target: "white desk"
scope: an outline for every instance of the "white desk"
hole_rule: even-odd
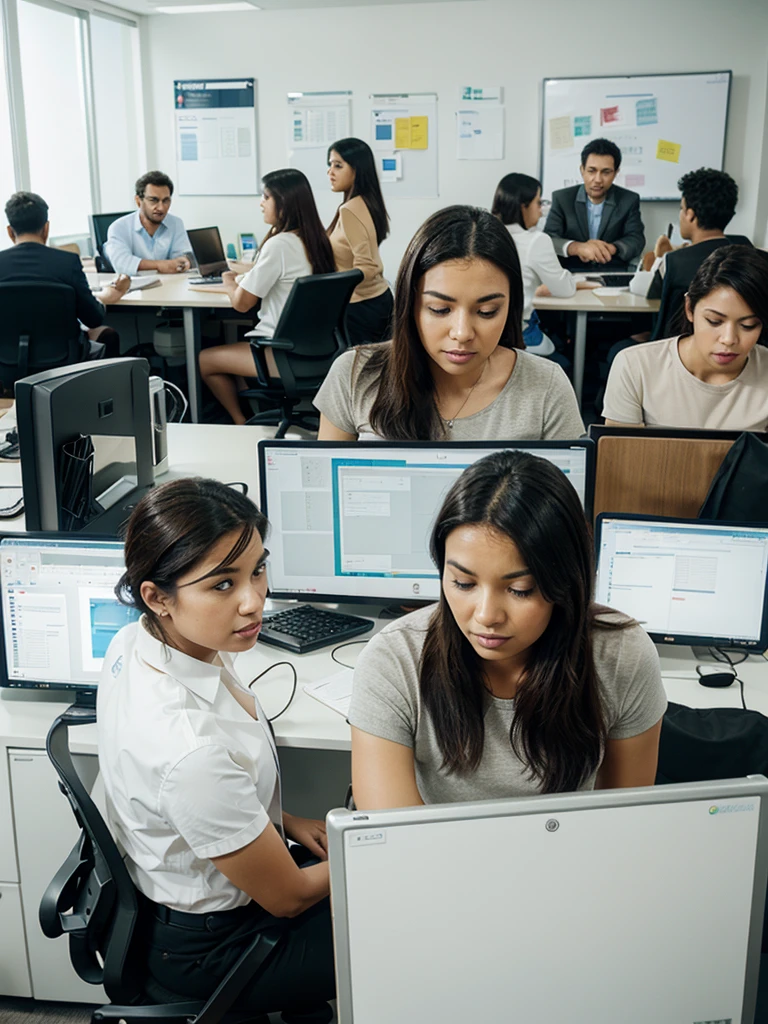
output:
[[[576,313],[576,335],[574,341],[574,360],[573,383],[579,405],[581,407],[586,347],[587,321],[589,313],[631,312],[642,313],[652,313],[658,311],[660,300],[652,300],[623,291],[618,295],[597,296],[593,290],[578,290],[571,298],[534,297],[533,305],[536,310],[550,310]]]

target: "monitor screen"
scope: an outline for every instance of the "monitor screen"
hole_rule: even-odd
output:
[[[596,601],[625,612],[639,621],[656,642],[764,648],[768,639],[766,624],[766,586],[768,566],[768,528],[690,520],[659,519],[605,514],[598,517],[596,541],[598,558]]]
[[[363,601],[392,601],[439,598],[439,575],[429,556],[429,541],[434,519],[449,488],[468,465],[496,451],[512,448],[527,450],[554,463],[567,475],[589,513],[592,497],[592,442],[586,439],[570,442],[487,442],[469,443],[353,442],[349,443],[259,441],[259,469],[262,509],[271,521],[269,579],[273,597],[308,597],[316,600]]]
[[[188,234],[195,258],[199,266],[218,263],[225,261],[225,256],[218,227],[208,227],[210,228],[193,229],[189,230]]]
[[[41,688],[92,689],[97,685],[105,653],[114,634],[124,625],[138,618],[139,612],[118,603],[113,590],[124,570],[123,545],[119,541],[18,534],[0,537],[3,653],[0,686]]]

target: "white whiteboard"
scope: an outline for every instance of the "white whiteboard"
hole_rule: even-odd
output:
[[[313,189],[327,193],[329,189],[327,174],[328,168],[328,148],[333,142],[351,136],[351,91],[303,92],[290,92],[287,97],[287,131],[288,165],[302,171],[307,177]]]
[[[381,182],[382,193],[385,198],[436,198],[438,194],[437,119],[437,95],[433,93],[415,94],[371,94],[370,141]],[[398,147],[395,126],[396,122],[417,118],[426,123],[427,136],[425,148]],[[387,129],[389,133],[386,139],[383,134]],[[388,172],[390,166],[397,169]]]
[[[678,180],[684,173],[703,167],[722,170],[731,76],[730,71],[679,74],[616,77],[544,79],[541,151],[541,176],[543,197],[551,198],[552,191],[582,182],[579,170],[581,150],[590,139],[605,137],[616,143],[622,151],[622,164],[615,183],[637,192],[643,200],[679,200]]]

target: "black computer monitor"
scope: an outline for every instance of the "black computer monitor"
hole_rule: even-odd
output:
[[[188,230],[188,235],[201,277],[219,274],[227,270],[228,266],[218,227],[209,227]]]
[[[36,374],[16,382],[15,390],[26,521],[28,530],[80,531],[116,536],[142,494],[154,483],[149,386],[149,364],[141,358],[118,358],[65,366]],[[74,501],[73,494],[84,495],[83,487],[89,489],[88,502]],[[92,444],[92,456],[84,455]]]
[[[0,606],[2,610],[2,628],[0,632],[0,687],[31,689],[61,689],[83,693],[95,690],[109,642],[120,628],[139,617],[137,610],[118,603],[114,589],[124,571],[123,544],[119,540],[45,533],[0,534]]]
[[[96,269],[105,272],[113,272],[114,270],[104,251],[104,246],[107,240],[109,227],[116,220],[128,215],[129,211],[125,212],[92,214],[88,217],[91,240],[95,259],[98,256],[101,265]]]
[[[656,643],[765,650],[768,644],[768,527],[708,521],[606,513],[597,516],[595,539],[597,554],[596,602],[621,611],[636,619]]]
[[[572,441],[405,442],[303,442],[263,440],[258,443],[261,508],[271,521],[269,578],[272,597],[355,603],[438,599],[441,580],[429,554],[429,539],[434,519],[449,488],[467,466],[492,453],[507,449],[520,449],[552,462],[568,476],[590,517],[594,493],[593,442],[586,438]]]

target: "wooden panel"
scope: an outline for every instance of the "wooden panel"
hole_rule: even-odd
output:
[[[683,438],[601,437],[597,447],[595,515],[601,512],[617,512],[687,518],[695,518],[713,479],[733,441],[726,440]]]

